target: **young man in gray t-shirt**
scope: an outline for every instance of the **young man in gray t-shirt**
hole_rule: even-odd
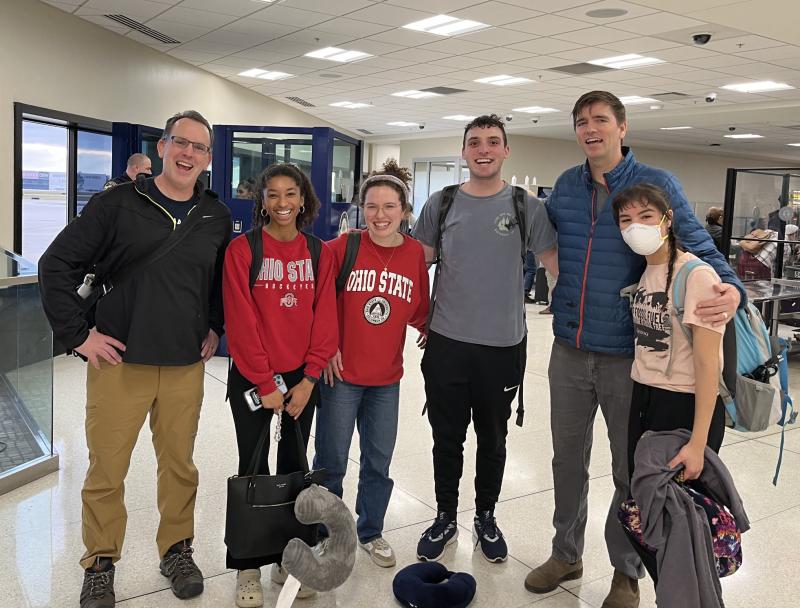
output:
[[[557,275],[556,234],[542,204],[535,197],[527,197],[526,226],[518,227],[512,188],[501,178],[501,168],[510,153],[503,122],[495,115],[478,117],[465,127],[462,155],[469,168],[470,180],[459,186],[447,215],[441,240],[441,252],[436,252],[442,191],[431,195],[414,227],[414,236],[422,242],[428,262],[438,257],[439,275],[422,369],[424,374],[428,416],[433,436],[434,476],[438,516],[420,539],[416,553],[420,560],[438,560],[457,535],[458,488],[463,466],[463,447],[469,422],[473,420],[478,443],[476,458],[476,513],[473,529],[486,560],[500,562],[507,560],[507,547],[493,514],[502,483],[506,453],[505,441],[511,404],[522,380],[525,352],[525,320],[520,228],[524,229],[526,245],[552,274]]]

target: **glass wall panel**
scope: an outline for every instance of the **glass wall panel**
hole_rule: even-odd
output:
[[[76,214],[80,214],[91,195],[103,189],[104,184],[112,175],[112,139],[110,135],[80,130],[77,133],[77,173],[76,177],[77,189]]]
[[[418,216],[428,197],[428,167],[429,163],[425,162],[413,162],[413,202],[412,200],[414,214]]]
[[[233,136],[232,149],[232,160],[234,171],[230,186],[229,196],[237,198],[237,188],[241,182],[251,179],[254,184],[262,170],[268,166],[280,163],[295,163],[310,179],[311,173],[312,149],[312,134],[257,133],[253,132],[235,132]]]
[[[22,127],[22,255],[31,262],[36,263],[51,241],[66,224],[68,215],[67,198],[67,188],[68,131],[66,127],[46,124],[24,120]]]
[[[331,198],[331,202],[339,202],[348,203],[353,201],[356,170],[356,145],[340,139],[334,139],[333,154]]]

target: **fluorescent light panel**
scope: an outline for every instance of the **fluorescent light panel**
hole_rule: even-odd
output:
[[[446,15],[437,15],[437,16],[407,24],[403,28],[444,36],[456,35],[479,30],[490,26],[480,22],[469,20],[465,20]]]
[[[778,83],[771,81],[762,81],[760,82],[744,83],[721,86],[721,88],[728,90],[745,93],[754,93],[787,90],[793,89],[794,87],[785,83]]]
[[[518,112],[534,114],[542,114],[549,113],[560,112],[560,110],[553,108],[544,107],[536,106],[527,107],[515,108],[511,111]]]
[[[658,103],[658,100],[651,98],[637,96],[625,96],[620,98],[620,101],[625,105],[632,105],[650,103]]]
[[[694,127],[688,126],[675,126],[671,127],[661,127],[660,130],[669,130],[667,131],[676,130],[684,130],[691,129]]]
[[[496,85],[497,86],[506,86],[526,83],[531,81],[530,79],[519,77],[515,77],[508,75],[497,75],[499,76],[494,76],[477,79],[473,82]]]
[[[748,133],[746,134],[734,134],[724,135],[725,138],[736,139],[752,139],[763,138],[763,136],[756,134]]]
[[[414,99],[420,99],[441,96],[441,95],[437,93],[415,90],[408,90],[391,94],[394,96],[409,98]]]
[[[397,121],[393,122],[385,123],[389,126],[407,127],[418,126],[419,124],[420,123],[401,121]]]
[[[443,119],[452,120],[464,121],[468,121],[472,120],[477,117],[473,116],[471,116],[465,115],[458,114],[454,115],[444,116]]]
[[[590,61],[588,63],[594,65],[616,69],[622,69],[640,67],[664,63],[664,61],[656,58],[643,56],[636,54],[628,54],[619,56],[611,57]]]
[[[251,69],[238,73],[239,76],[256,78],[268,80],[279,80],[293,77],[293,74],[277,71],[270,71],[259,69]]]
[[[322,49],[305,54],[308,57],[340,62],[348,62],[373,56],[370,54],[358,51],[341,49],[336,47],[327,47]]]
[[[800,147],[800,143],[789,143],[791,144],[787,144],[787,145],[795,147]]]
[[[341,102],[335,102],[328,105],[335,107],[340,107],[350,109],[356,109],[370,107],[370,104],[366,103],[358,102],[343,101]]]

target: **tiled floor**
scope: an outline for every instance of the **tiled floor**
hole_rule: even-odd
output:
[[[522,587],[526,572],[549,556],[553,507],[547,369],[551,341],[550,318],[537,315],[540,306],[528,306],[529,337],[528,368],[525,384],[527,411],[525,428],[511,427],[504,487],[496,514],[509,543],[511,557],[506,564],[490,564],[472,550],[469,540],[473,501],[474,437],[469,438],[461,490],[460,541],[447,552],[444,562],[451,570],[471,571],[479,583],[474,608],[583,608],[601,605],[613,575],[603,543],[603,522],[611,495],[610,458],[602,417],[597,420],[591,471],[589,519],[584,560],[584,577],[543,596],[531,595]],[[61,458],[61,471],[0,497],[0,555],[4,561],[0,578],[0,606],[14,608],[76,606],[82,573],[76,562],[82,552],[80,524],[80,490],[87,460],[83,428],[84,364],[73,358],[60,357],[55,364],[55,447]],[[205,594],[186,602],[175,599],[158,570],[154,539],[157,516],[155,501],[155,461],[147,427],[142,431],[127,481],[128,531],[123,558],[117,568],[117,599],[121,608],[214,607],[233,606],[234,573],[224,569],[224,534],[225,480],[236,469],[235,440],[228,405],[224,402],[226,361],[218,358],[207,366],[205,399],[195,455],[201,477],[196,516],[196,558],[207,578]],[[728,433],[721,454],[732,471],[754,526],[744,537],[744,564],[740,572],[722,582],[728,608],[760,607],[785,608],[798,605],[791,581],[796,574],[796,547],[800,539],[800,428],[787,431],[782,477],[776,489],[771,483],[780,437],[776,427],[768,434]],[[374,608],[398,606],[391,594],[391,581],[398,568],[413,562],[416,539],[434,516],[430,429],[420,413],[424,401],[418,354],[411,335],[406,352],[406,377],[402,382],[400,431],[392,471],[396,484],[386,521],[386,536],[399,556],[397,569],[376,568],[360,550],[352,577],[339,589],[310,600],[296,601],[294,606],[319,607]],[[357,468],[356,441],[344,493],[346,501],[353,506]],[[649,581],[642,581],[642,607],[654,606],[654,591]],[[267,606],[274,606],[279,590],[264,577]],[[800,361],[794,360],[793,395],[800,393]]]

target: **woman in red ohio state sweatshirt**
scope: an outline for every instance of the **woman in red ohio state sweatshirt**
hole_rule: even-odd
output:
[[[298,231],[317,215],[320,204],[308,178],[294,165],[281,164],[268,167],[260,176],[254,210],[254,230],[261,231],[263,246],[258,277],[250,287],[251,246],[245,234],[231,241],[225,256],[223,280],[223,298],[229,349],[233,362],[228,378],[228,391],[236,432],[239,457],[239,475],[245,474],[262,430],[269,424],[274,412],[281,412],[283,430],[278,449],[277,474],[301,470],[293,418],[300,424],[303,438],[307,445],[315,407],[319,399],[318,380],[329,359],[336,353],[338,336],[334,282],[334,262],[332,252],[326,244],[317,242],[321,249],[316,274],[307,239],[317,238]],[[237,605],[261,593],[259,566],[272,563],[280,576],[280,554],[251,559],[235,559],[228,550],[227,567],[239,570],[237,581]],[[261,400],[261,408],[251,412],[243,393],[256,387]],[[256,473],[268,474],[267,456],[270,434]],[[277,375],[281,375],[286,387],[276,385]]]
[[[428,274],[421,243],[399,232],[401,222],[410,212],[408,187],[409,173],[390,159],[382,172],[370,176],[361,184],[359,202],[363,208],[367,229],[361,232],[357,256],[343,288],[337,297],[339,320],[339,350],[329,363],[322,388],[315,438],[315,466],[327,469],[326,487],[340,497],[354,425],[358,425],[361,452],[357,507],[357,529],[360,545],[377,565],[387,567],[395,566],[394,552],[382,535],[384,519],[393,486],[389,471],[397,433],[400,378],[403,373],[403,352],[407,324],[424,333],[429,304]],[[343,235],[330,243],[337,262],[337,273],[342,266],[349,236]],[[425,336],[421,333],[417,343],[424,347]]]

